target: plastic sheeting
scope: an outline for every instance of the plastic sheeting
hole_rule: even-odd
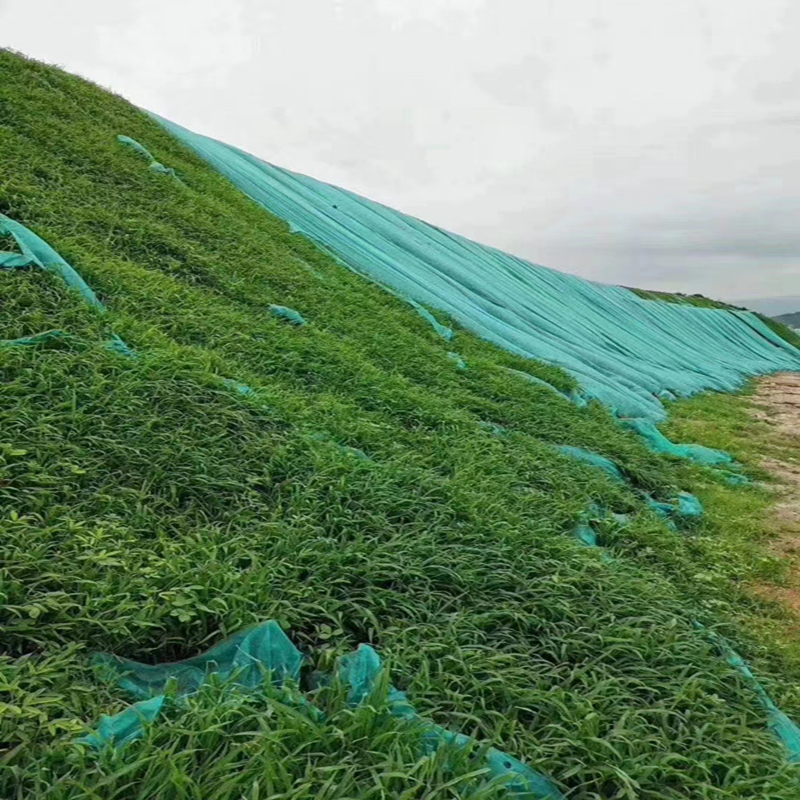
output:
[[[695,444],[677,444],[672,442],[660,432],[654,422],[643,419],[621,419],[620,421],[623,426],[640,434],[646,441],[651,449],[656,452],[690,460],[710,466],[724,464],[730,464],[733,460],[730,455],[722,451]]]
[[[485,757],[485,763],[491,780],[501,782],[509,796],[522,800],[563,800],[563,795],[551,781],[522,762],[495,748],[488,748]],[[345,685],[349,687],[348,699],[351,705],[357,705],[368,700],[375,689],[383,670],[380,658],[373,648],[361,644],[355,652],[342,657],[339,662],[339,675]],[[420,718],[404,693],[390,685],[388,695],[389,705],[392,715],[423,726],[422,746],[424,755],[431,755],[444,745],[459,749],[473,748],[477,742],[468,736],[450,731],[440,726]]]
[[[120,687],[140,701],[116,715],[103,718],[97,730],[78,740],[95,748],[100,748],[107,745],[121,746],[144,735],[146,724],[155,720],[167,700],[167,688],[178,698],[194,693],[214,674],[225,680],[232,680],[237,686],[254,690],[269,678],[274,685],[281,685],[287,678],[295,681],[299,678],[303,657],[276,622],[270,621],[250,629],[237,633],[199,656],[182,661],[150,665],[105,654],[97,654],[94,659],[95,665],[114,679]]]
[[[90,305],[101,311],[105,310],[103,305],[92,290],[81,277],[76,270],[42,239],[23,225],[0,213],[0,235],[9,235],[13,237],[22,251],[22,258],[12,264],[12,259],[8,259],[6,264],[0,262],[0,268],[8,267],[10,263],[11,268],[19,268],[24,261],[29,265],[34,265],[57,274],[73,289],[79,292]],[[2,254],[6,256],[16,254]]]
[[[561,366],[577,378],[587,397],[598,399],[625,417],[661,420],[666,416],[659,397],[687,396],[704,389],[732,391],[748,376],[780,370],[800,370],[800,353],[749,312],[710,309],[644,299],[625,288],[596,283],[548,269],[440,229],[352,193],[269,164],[238,149],[197,134],[159,117],[154,118],[257,202],[326,249],[346,265],[405,298],[443,310],[469,330],[515,353]]]
[[[121,688],[139,700],[116,715],[103,717],[96,730],[77,740],[97,750],[109,747],[121,747],[144,736],[148,724],[155,722],[167,704],[196,693],[213,675],[237,689],[253,691],[264,685],[267,680],[275,687],[282,687],[288,680],[297,685],[305,658],[275,621],[269,621],[235,634],[204,653],[182,661],[150,665],[106,654],[96,654],[93,663]],[[518,800],[563,800],[563,796],[551,781],[515,758],[495,748],[482,749],[476,746],[476,752],[483,753],[489,779],[502,784],[508,795]],[[368,645],[361,645],[356,651],[340,658],[337,667],[337,675],[347,689],[349,705],[356,706],[368,702],[377,688],[383,672],[383,665],[377,652]],[[469,750],[477,743],[473,739],[420,718],[404,693],[391,686],[388,691],[388,704],[391,715],[422,727],[422,756],[430,756],[443,746]],[[300,703],[309,714],[319,719],[325,718],[322,712],[302,697]]]
[[[177,175],[173,169],[168,167],[157,161],[147,149],[137,141],[125,135],[118,135],[117,140],[124,145],[132,149],[149,161],[149,167],[152,171],[171,176],[179,180]]]
[[[94,292],[75,269],[46,242],[22,224],[0,214],[0,235],[8,235],[14,238],[23,254],[0,253],[0,269],[15,269],[32,266],[41,268],[59,275],[70,288],[78,292],[89,305],[101,312],[106,312],[105,307]],[[127,357],[135,357],[135,352],[116,334],[112,333],[106,345],[106,349]],[[25,341],[17,340],[16,344],[39,344],[37,337],[33,337],[35,341]],[[37,336],[48,338],[52,340],[53,336],[46,332]]]
[[[763,686],[754,674],[747,663],[731,646],[725,639],[714,632],[707,629],[699,623],[695,623],[696,627],[701,630],[717,645],[729,664],[741,674],[747,684],[757,696],[760,703],[767,713],[767,724],[770,729],[786,748],[789,762],[800,764],[800,728],[791,718],[778,708]]]

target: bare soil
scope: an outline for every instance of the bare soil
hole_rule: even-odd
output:
[[[772,549],[782,557],[790,560],[796,567],[793,571],[793,578],[788,586],[773,586],[761,585],[754,588],[759,595],[781,602],[800,615],[800,373],[781,373],[762,380],[755,395],[753,413],[754,418],[771,426],[770,444],[777,446],[781,452],[794,451],[799,457],[763,457],[762,466],[778,480],[776,488],[780,499],[776,506],[772,523],[775,533]]]

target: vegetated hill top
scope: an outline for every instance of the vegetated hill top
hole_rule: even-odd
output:
[[[419,735],[387,715],[385,695],[354,711],[338,691],[301,683],[305,696],[328,712],[324,723],[268,692],[236,697],[215,686],[163,716],[145,741],[103,758],[83,753],[73,739],[131,699],[92,670],[89,654],[98,650],[153,663],[188,657],[253,622],[277,619],[311,666],[328,672],[337,657],[362,643],[371,643],[391,665],[391,677],[425,717],[496,746],[553,777],[573,798],[796,798],[796,775],[769,730],[757,697],[693,624],[696,619],[736,640],[787,713],[800,713],[791,667],[733,622],[753,606],[736,588],[762,560],[726,539],[721,496],[764,502],[757,487],[730,490],[711,473],[655,455],[597,402],[580,409],[563,396],[518,375],[526,372],[568,393],[576,382],[558,368],[512,355],[460,329],[449,343],[407,304],[365,281],[252,202],[128,102],[59,70],[0,51],[0,211],[38,233],[82,274],[109,309],[102,316],[48,272],[0,269],[0,339],[5,342],[56,330],[65,334],[34,345],[0,347],[0,555],[3,601],[0,796],[22,798],[283,797],[458,797],[474,778],[475,763],[420,759]],[[669,501],[681,489],[698,491],[714,511],[695,526],[676,531],[649,510],[644,493]],[[557,451],[559,444],[581,447],[612,459],[624,471],[624,484]],[[120,133],[142,142],[181,179],[155,171],[116,138]],[[586,548],[572,534],[578,521],[591,518],[604,550]],[[308,322],[299,327],[269,313],[270,304],[298,309]],[[106,346],[113,331],[137,353],[130,358]]]

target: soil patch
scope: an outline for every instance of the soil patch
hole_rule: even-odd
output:
[[[793,453],[800,454],[800,373],[783,373],[766,378],[760,382],[754,398],[753,418],[771,425],[769,451],[781,453],[780,458],[774,455],[764,456],[761,466],[777,479],[778,483],[775,487],[780,499],[776,506],[772,523],[776,536],[771,545],[772,550],[795,564],[793,578],[788,586],[759,585],[754,588],[760,596],[780,602],[800,616],[800,458]]]

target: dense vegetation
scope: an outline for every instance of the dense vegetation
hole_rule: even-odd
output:
[[[269,694],[233,695],[213,686],[154,727],[147,740],[99,757],[74,744],[74,736],[130,702],[121,690],[104,684],[88,665],[95,649],[155,663],[191,655],[250,623],[276,618],[314,665],[324,669],[359,643],[370,642],[389,661],[392,677],[427,718],[500,747],[551,776],[574,798],[789,798],[799,796],[796,773],[768,731],[754,695],[692,624],[696,618],[736,639],[787,712],[800,716],[791,663],[732,622],[753,607],[734,586],[744,576],[777,570],[749,541],[727,539],[726,503],[757,503],[759,489],[728,489],[708,472],[656,456],[595,403],[584,409],[507,371],[522,370],[569,390],[573,380],[557,369],[510,355],[462,331],[446,343],[411,307],[357,277],[252,203],[127,102],[57,70],[0,50],[0,211],[36,231],[77,268],[110,309],[100,316],[50,274],[33,270],[0,271],[0,340],[63,329],[68,336],[36,346],[0,348],[0,589],[3,607],[0,666],[0,796],[17,798],[233,798],[454,797],[462,795],[473,764],[420,760],[414,736],[373,706],[350,711],[335,688],[314,698],[330,713],[327,724],[315,723]],[[711,504],[708,520],[691,531],[673,531],[647,510],[636,488],[666,499],[680,489],[696,490]],[[597,523],[610,563],[569,535],[592,501],[631,515],[630,524]],[[557,443],[584,447],[618,462],[634,488],[617,485],[598,470],[557,453]],[[180,177],[160,174],[115,138],[133,136]],[[270,303],[296,308],[309,322],[298,328],[266,313]],[[112,329],[138,353],[131,359],[106,347]],[[252,386],[254,394],[241,395],[225,379]],[[456,350],[469,367],[462,371],[449,353]]]

